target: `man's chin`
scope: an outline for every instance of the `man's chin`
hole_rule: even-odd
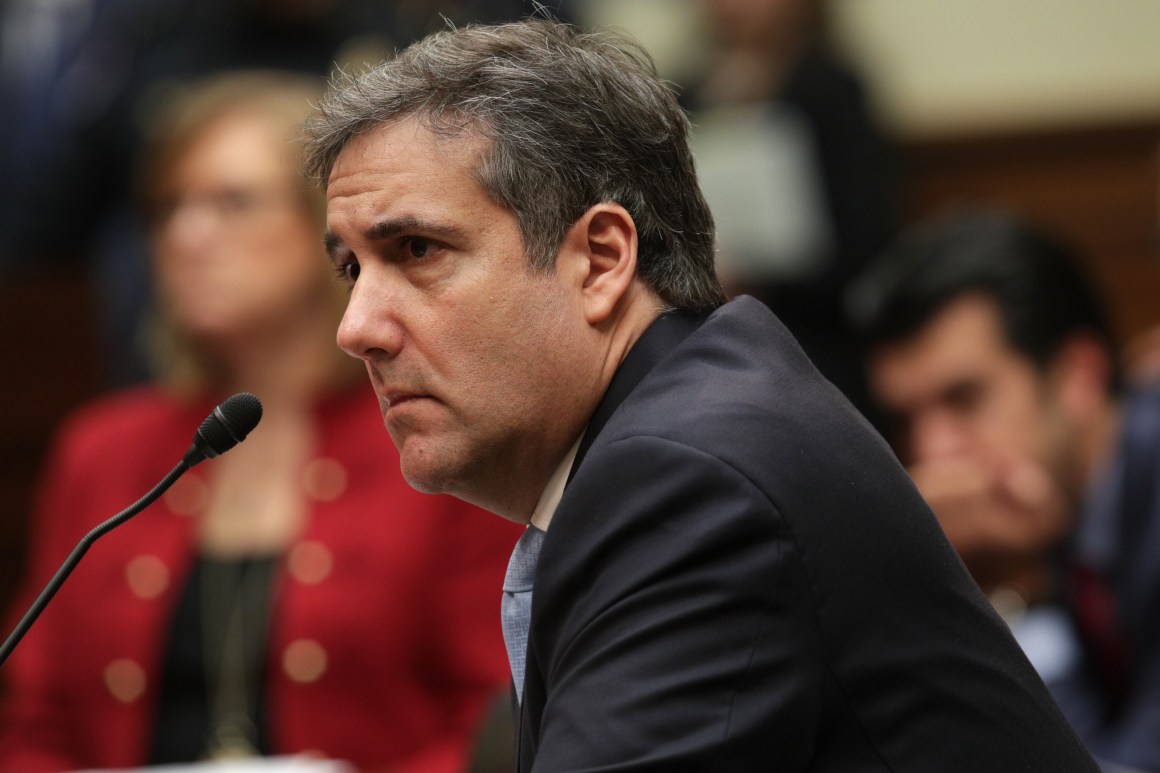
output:
[[[445,490],[435,483],[420,475],[409,474],[404,467],[403,476],[407,483],[415,490],[425,494],[439,494],[452,493]]]
[[[445,460],[432,458],[431,453],[417,453],[405,443],[400,448],[400,464],[402,475],[410,486],[420,492],[428,494],[457,494],[456,488],[461,476],[455,474]]]
[[[400,463],[403,477],[412,488],[425,494],[449,495],[493,513],[510,518],[503,512],[499,501],[488,495],[487,488],[472,484],[479,479],[468,474],[470,467],[457,467],[449,464],[431,465],[428,458],[409,458],[405,452]]]

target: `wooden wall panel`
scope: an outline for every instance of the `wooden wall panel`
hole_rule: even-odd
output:
[[[1160,123],[916,141],[904,145],[904,206],[908,219],[917,219],[959,204],[986,203],[1007,207],[1053,230],[1080,249],[1112,306],[1114,325],[1125,340],[1160,322],[1160,200]]]
[[[102,389],[104,369],[99,357],[90,287],[83,278],[62,273],[30,278],[6,278],[0,281],[0,355],[5,363],[0,383],[0,496],[0,610],[6,609],[23,563],[27,526],[37,478],[48,442],[57,424],[70,410]]]

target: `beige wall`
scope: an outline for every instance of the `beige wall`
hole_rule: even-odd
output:
[[[1160,2],[1152,0],[832,0],[831,5],[835,37],[873,83],[885,117],[905,135],[971,131],[1022,126],[1073,124],[1160,117]]]
[[[1160,118],[1160,0],[828,0],[834,36],[841,49],[860,67],[874,91],[884,120],[903,136],[928,136],[1041,126],[1054,126]],[[692,0],[586,0],[592,11],[588,21],[617,25],[639,38],[654,54],[662,71],[677,81],[695,66],[705,45]]]

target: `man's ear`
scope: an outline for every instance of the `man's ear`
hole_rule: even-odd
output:
[[[597,325],[608,319],[628,292],[636,275],[637,248],[638,244],[636,226],[630,214],[620,205],[613,203],[601,203],[590,208],[575,222],[566,235],[557,259],[557,265],[560,270],[566,271],[580,295],[586,321],[591,325]]]
[[[1094,335],[1078,333],[1066,340],[1052,359],[1051,372],[1057,386],[1059,397],[1063,406],[1073,417],[1080,418],[1104,409],[1111,394],[1114,363],[1109,348]]]

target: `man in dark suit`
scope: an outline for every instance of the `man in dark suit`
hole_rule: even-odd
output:
[[[814,368],[768,309],[747,298],[726,305],[713,272],[713,223],[695,180],[685,117],[644,56],[620,39],[535,20],[522,24],[445,32],[422,41],[367,75],[336,83],[312,124],[309,171],[327,185],[330,256],[352,289],[338,344],[366,364],[408,481],[422,490],[452,493],[529,526],[513,556],[505,589],[505,627],[520,709],[519,770],[530,771],[865,771],[1079,771],[1096,769],[1001,622],[971,580],[888,448]]]
[[[1160,521],[1160,388],[1128,382],[1121,374],[1111,319],[1081,254],[1056,235],[1007,211],[973,209],[947,213],[915,226],[877,260],[855,286],[850,305],[865,345],[871,387],[899,457],[980,588],[988,595],[1081,739],[1099,760],[1150,771],[1160,769]]]

